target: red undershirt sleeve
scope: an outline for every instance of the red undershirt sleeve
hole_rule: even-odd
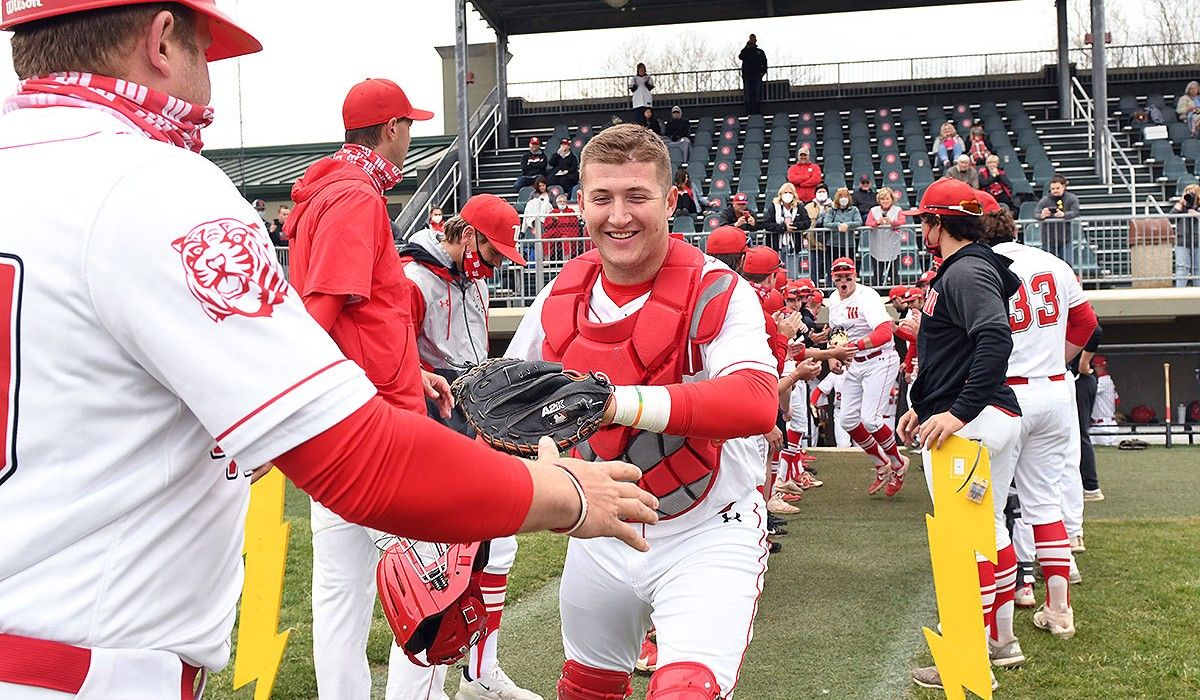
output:
[[[893,337],[893,325],[891,321],[887,321],[877,326],[864,340],[871,342],[871,347],[878,347],[885,343]]]
[[[395,408],[377,396],[346,419],[274,460],[277,467],[300,488],[344,519],[397,535],[434,542],[471,542],[515,534],[527,518],[533,499],[533,482],[528,470],[519,459],[500,453],[456,433],[419,414]],[[485,508],[464,509],[464,503],[486,504]]]
[[[1092,334],[1099,323],[1090,302],[1084,302],[1068,309],[1066,341],[1069,343],[1081,347],[1087,345]]]
[[[907,343],[912,343],[916,341],[916,337],[903,327],[895,324],[894,329],[894,335]]]
[[[666,387],[671,397],[671,414],[664,432],[668,434],[721,440],[768,433],[774,427],[778,409],[778,378],[767,371],[744,369],[714,379],[697,382],[673,384]]]

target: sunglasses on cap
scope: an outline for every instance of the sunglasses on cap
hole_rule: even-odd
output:
[[[930,210],[938,210],[973,216],[981,216],[983,213],[982,205],[976,200],[960,200],[959,205],[950,205],[932,204],[924,205],[921,209]],[[927,214],[935,214],[937,211],[926,211]]]

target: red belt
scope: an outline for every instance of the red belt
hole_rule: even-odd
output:
[[[883,349],[879,349],[864,355],[860,356],[856,355],[853,359],[856,361],[863,361],[875,358],[883,353]]]
[[[1007,378],[1005,383],[1009,386],[1026,385],[1030,383],[1030,378],[1017,376],[1018,377],[1011,377]],[[1065,373],[1054,375],[1047,377],[1050,381],[1063,381],[1065,378]]]
[[[89,672],[92,652],[89,648],[75,646],[63,643],[8,634],[0,634],[0,682],[43,688],[65,693],[78,694]],[[183,663],[181,687],[181,698],[193,699],[195,681],[200,669]]]

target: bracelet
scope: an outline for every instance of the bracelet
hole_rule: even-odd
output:
[[[557,467],[567,474],[576,490],[580,501],[580,514],[576,523],[572,526],[568,528],[558,529],[552,529],[551,531],[558,534],[570,535],[579,529],[584,523],[588,514],[588,502],[583,488],[579,481],[570,469],[560,464],[556,464]]]

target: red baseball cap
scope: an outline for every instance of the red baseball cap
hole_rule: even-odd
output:
[[[748,197],[745,193],[739,192],[733,195],[730,202],[737,204],[744,204],[748,203]]]
[[[908,288],[904,296],[904,301],[910,301],[922,298],[924,297],[924,290],[920,287],[914,286],[909,288]]]
[[[795,285],[789,284],[784,288],[783,293],[785,299],[787,300],[798,299],[805,295],[803,288]]]
[[[830,274],[844,273],[848,272],[852,274],[856,274],[856,267],[853,259],[846,257],[841,257],[833,260],[830,270]]]
[[[343,106],[343,118],[345,130],[352,130],[382,124],[393,118],[407,118],[416,121],[428,120],[434,116],[433,112],[414,108],[403,90],[392,80],[375,78],[365,80],[352,87],[345,98]]]
[[[815,290],[816,286],[815,282],[810,278],[799,278],[793,282],[800,287],[807,288],[811,290]]]
[[[778,289],[782,289],[787,286],[788,282],[785,269],[778,269],[775,274],[775,287]]]
[[[974,193],[982,208],[984,214],[999,212],[1001,209],[1000,205],[993,195],[983,190],[974,190]]]
[[[823,305],[824,296],[823,292],[819,289],[814,289],[812,293],[810,298],[810,302],[815,301],[819,305]]]
[[[540,140],[538,137],[534,136],[529,139],[529,144],[532,145],[540,145]]]
[[[755,246],[748,249],[743,266],[743,273],[757,275],[771,275],[781,268],[780,257],[776,251],[766,246]]]
[[[918,207],[904,212],[906,216],[929,214],[948,216],[979,216],[983,214],[982,206],[976,195],[977,191],[962,181],[944,177],[930,185],[925,191]]]
[[[525,265],[526,261],[515,248],[515,234],[520,225],[520,217],[515,208],[502,198],[492,194],[479,194],[470,198],[458,215],[484,235],[490,243],[508,259],[520,265]]]
[[[208,18],[212,41],[206,52],[206,59],[210,62],[262,51],[262,44],[253,36],[216,7],[215,0],[173,0]],[[86,11],[151,3],[157,0],[32,0],[25,2],[6,2],[0,9],[0,30],[10,30],[30,22]]]
[[[889,293],[889,300],[893,300],[906,297],[908,293],[908,288],[903,285],[898,285],[893,287],[892,287]]]
[[[772,288],[761,301],[762,308],[768,313],[773,313],[780,310],[785,306],[783,297],[778,290]]]
[[[713,255],[743,253],[747,251],[747,234],[742,229],[732,226],[722,226],[713,230],[708,237],[706,248],[708,254]]]
[[[928,270],[921,275],[917,283],[931,283],[937,274],[935,270]]]

